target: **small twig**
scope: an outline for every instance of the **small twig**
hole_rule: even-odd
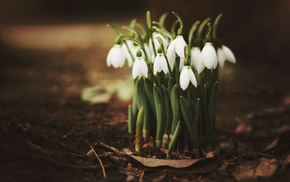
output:
[[[89,143],[87,139],[84,140],[88,143],[88,144],[92,150],[99,161],[100,164],[102,168],[104,179],[106,179],[106,173],[103,165],[98,155],[94,149]]]
[[[106,144],[102,142],[101,142],[97,144],[101,146],[102,146],[114,152],[114,154],[115,152],[117,156],[126,156],[126,155],[117,149],[111,146],[109,146]]]
[[[256,152],[249,152],[244,154],[243,154],[228,161],[226,162],[230,163],[242,158],[250,155],[257,155],[270,158],[274,158],[274,156],[267,154]]]

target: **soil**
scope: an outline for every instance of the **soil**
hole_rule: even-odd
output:
[[[70,49],[54,51],[7,48],[2,48],[1,52],[0,101],[0,181],[105,181],[102,168],[91,147],[95,150],[103,164],[106,174],[106,181],[229,181],[242,180],[250,172],[245,169],[251,168],[249,179],[257,181],[290,181],[289,156],[290,152],[289,131],[290,108],[289,75],[283,66],[261,64],[261,62],[245,63],[239,62],[235,65],[227,64],[221,78],[215,140],[213,148],[216,154],[214,158],[215,162],[208,162],[209,168],[199,167],[191,167],[180,169],[165,167],[150,168],[127,156],[118,155],[111,147],[115,148],[120,151],[125,148],[134,148],[134,137],[127,134],[127,108],[131,101],[125,101],[113,94],[107,102],[91,104],[83,101],[81,95],[84,88],[96,85],[104,87],[112,81],[122,80],[131,73],[127,70],[116,70],[106,67],[105,62],[107,51],[97,47],[85,49]],[[265,165],[261,171],[258,166]]]

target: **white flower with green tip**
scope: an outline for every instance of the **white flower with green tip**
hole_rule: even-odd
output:
[[[167,62],[163,54],[164,53],[158,53],[154,61],[154,65],[153,70],[155,76],[158,73],[156,72],[160,72],[162,71],[166,74],[168,73],[168,69]]]
[[[180,87],[184,90],[185,90],[188,88],[190,81],[196,88],[197,86],[197,81],[195,76],[190,66],[184,66],[180,74]]]
[[[217,54],[214,47],[213,46],[211,42],[206,42],[201,52],[200,57],[201,60],[199,61],[202,61],[204,65],[207,69],[215,69],[217,65]]]
[[[139,77],[143,76],[147,78],[148,76],[148,69],[145,59],[142,57],[143,53],[142,55],[142,51],[143,50],[139,49],[136,54],[137,54],[137,57],[135,61],[133,66],[132,73],[133,79],[137,78],[139,75]]]
[[[181,58],[185,58],[185,48],[187,45],[182,35],[178,35],[173,41],[171,41],[169,46],[168,47],[167,52],[167,56],[171,70],[173,70],[176,56],[174,55],[176,54]]]

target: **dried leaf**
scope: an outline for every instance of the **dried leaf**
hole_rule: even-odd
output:
[[[268,177],[272,176],[277,169],[278,166],[277,163],[276,159],[271,159],[263,157],[259,160],[253,161],[247,161],[242,164],[238,166],[237,170],[233,173],[234,177],[239,181],[247,179],[255,179],[258,177]]]
[[[214,158],[206,159],[185,159],[179,160],[161,159],[157,159],[147,158],[139,156],[129,155],[129,156],[133,158],[142,164],[147,167],[153,167],[151,168],[158,167],[166,167],[181,168],[185,168],[195,165],[193,164],[197,164],[200,162],[204,162],[207,160],[213,161]],[[216,166],[216,160],[214,160],[213,165]]]

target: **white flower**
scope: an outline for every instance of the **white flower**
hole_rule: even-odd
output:
[[[128,66],[131,67],[133,64],[133,60],[129,52],[125,43],[122,45],[122,50],[128,62]],[[130,41],[127,41],[127,44],[130,50],[131,49],[133,48],[133,44],[130,43]]]
[[[132,73],[133,79],[137,78],[138,76],[141,77],[142,75],[146,77],[147,79],[148,75],[148,68],[146,63],[143,57],[137,57],[135,61],[133,66]]]
[[[160,47],[160,44],[157,38],[157,37],[161,38],[162,41],[165,49],[166,49],[168,45],[168,41],[169,42],[167,38],[156,32],[153,32],[152,36],[153,38],[153,42],[155,47],[155,51],[158,52],[158,48]],[[154,52],[152,44],[152,41],[150,37],[149,43],[150,49],[152,53]]]
[[[191,66],[195,66],[194,67],[197,71],[199,75],[203,70],[205,67],[200,57],[201,53],[201,51],[199,47],[192,47],[191,52]]]
[[[128,66],[131,67],[133,64],[133,60],[135,60],[137,58],[136,55],[137,52],[140,48],[140,46],[136,45],[134,45],[133,41],[127,40],[126,42],[128,46],[128,48],[127,47],[125,43],[122,46],[122,50],[128,62]],[[143,50],[141,50],[142,52],[142,57],[145,58],[145,56],[143,55],[145,55]],[[132,57],[133,56],[134,59],[132,59]],[[130,50],[130,52],[128,51]],[[131,54],[129,53],[131,52]],[[129,48],[129,50],[128,49]],[[131,55],[132,54],[132,56]]]
[[[184,66],[181,72],[180,77],[180,87],[184,90],[186,90],[190,82],[196,87],[197,87],[197,81],[195,76],[190,66]]]
[[[173,41],[171,41],[169,46],[168,47],[167,52],[167,56],[171,70],[173,70],[174,65],[175,61],[175,53],[181,58],[185,58],[185,48],[187,45],[182,35],[178,35]]]
[[[124,65],[125,61],[125,56],[122,50],[120,45],[119,44],[115,44],[110,50],[107,56],[107,61],[106,59],[107,65],[107,66],[111,66],[111,65],[116,68],[121,67]]]
[[[222,47],[217,49],[218,62],[222,69],[226,60],[227,60],[232,63],[235,63],[236,62],[235,57],[231,50],[227,47],[224,45],[222,45]]]
[[[163,54],[164,53],[158,53],[158,54],[155,59],[154,63],[154,67],[153,68],[154,75],[158,72],[159,72],[163,71],[166,75],[168,72],[168,68],[166,60]]]
[[[201,52],[200,58],[204,65],[207,69],[215,69],[217,65],[217,54],[211,42],[206,42]]]

